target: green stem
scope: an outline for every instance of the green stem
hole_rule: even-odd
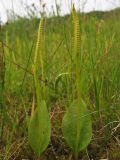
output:
[[[75,160],[78,160],[78,152],[76,152],[75,155]]]

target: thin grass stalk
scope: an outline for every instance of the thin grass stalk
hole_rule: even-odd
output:
[[[4,123],[5,117],[4,114],[5,116],[5,111],[6,111],[4,107],[5,107],[4,96],[5,81],[5,63],[4,50],[3,37],[2,32],[2,28],[0,23],[0,35],[1,39],[0,44],[0,109],[2,117],[1,116],[2,120],[1,128],[0,139],[2,140],[3,135]]]

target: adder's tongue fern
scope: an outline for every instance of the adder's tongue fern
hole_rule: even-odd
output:
[[[78,17],[75,9],[73,5],[73,9],[72,12],[74,27],[73,25],[74,31],[73,33],[74,37],[74,48],[73,55],[74,53],[74,58],[76,81],[77,98],[75,99],[73,99],[73,101],[69,107],[67,109],[65,114],[63,118],[62,125],[62,131],[67,143],[71,148],[74,154],[75,160],[78,160],[79,154],[80,151],[86,148],[89,143],[90,143],[92,135],[91,118],[86,104],[83,100],[81,96],[81,84],[80,86],[81,80],[80,73],[81,69],[81,65],[80,38],[79,17],[78,19]]]
[[[36,102],[36,108],[31,117],[30,120],[28,128],[28,137],[29,143],[32,148],[38,156],[39,158],[43,152],[44,152],[48,145],[50,140],[51,132],[50,116],[47,107],[46,102],[47,98],[46,93],[45,91],[46,87],[39,79],[40,74],[41,72],[41,79],[43,79],[44,81],[45,76],[43,60],[44,56],[44,34],[44,23],[45,21],[43,17],[40,22],[37,39],[36,46],[35,54],[34,58],[33,67],[34,81],[35,85],[36,97],[37,104]]]

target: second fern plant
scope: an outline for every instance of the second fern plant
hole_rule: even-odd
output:
[[[80,34],[79,23],[79,19],[75,9],[73,5],[73,9],[72,12],[74,27],[73,25],[74,31],[74,52],[73,50],[74,56],[75,72],[76,80],[75,82],[77,98],[73,100],[72,104],[69,106],[64,116],[62,123],[62,131],[65,139],[68,144],[72,150],[74,154],[75,160],[78,160],[78,156],[80,151],[86,148],[89,143],[90,143],[92,135],[92,131],[91,118],[86,104],[83,100],[81,96],[81,88],[80,84],[81,76],[80,74],[81,70],[81,63],[80,44]]]
[[[44,70],[43,57],[44,47],[43,49],[44,43],[44,25],[45,21],[43,17],[40,22],[40,24],[38,32],[38,36],[36,46],[35,56],[33,66],[33,71],[34,81],[35,85],[37,106],[35,111],[32,116],[30,120],[28,131],[28,135],[29,143],[36,154],[40,157],[40,155],[44,152],[48,145],[50,140],[51,131],[50,118],[47,107],[45,99],[45,85],[41,83],[40,84],[39,75],[39,70],[41,70],[41,78],[44,79]]]

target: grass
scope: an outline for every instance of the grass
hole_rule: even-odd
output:
[[[80,14],[81,38],[81,59],[82,63],[81,84],[81,95],[87,104],[92,116],[93,128],[93,137],[91,143],[85,151],[83,151],[80,158],[85,160],[94,158],[96,160],[104,158],[112,160],[120,160],[120,137],[119,133],[120,113],[120,79],[119,81],[120,73],[120,54],[119,50],[120,42],[120,24],[119,20],[120,14],[120,10],[119,9],[107,13],[95,12],[88,14]],[[4,112],[1,108],[0,117],[5,117],[0,119],[1,140],[0,147],[0,160],[17,159],[15,160],[26,159],[36,160],[37,158],[31,149],[28,144],[27,133],[28,124],[31,112],[31,107],[33,102],[34,86],[32,71],[32,67],[35,48],[39,19],[34,18],[34,19],[19,18],[16,22],[10,22],[2,27],[3,40],[4,44],[5,58],[5,73],[4,104],[3,102]],[[46,19],[45,36],[45,48],[46,56],[44,62],[44,68],[46,75],[44,79],[39,78],[42,83],[48,86],[47,95],[47,102],[51,113],[52,129],[52,133],[51,142],[47,150],[43,155],[42,160],[57,159],[72,159],[71,151],[67,146],[61,132],[61,121],[66,108],[71,104],[72,99],[76,97],[76,87],[74,84],[74,73],[71,75],[66,74],[74,67],[72,49],[72,20],[70,15],[62,17],[54,17]]]

